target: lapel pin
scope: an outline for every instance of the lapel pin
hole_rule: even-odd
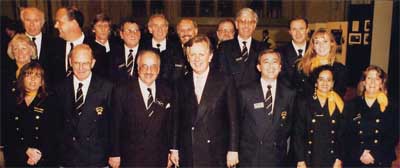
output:
[[[96,109],[95,109],[97,113],[97,115],[102,115],[104,108],[102,107],[96,107]]]

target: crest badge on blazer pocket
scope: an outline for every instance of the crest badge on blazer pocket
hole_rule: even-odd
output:
[[[35,107],[34,108],[34,112],[43,113],[44,111],[44,109],[43,108]]]
[[[104,108],[102,107],[97,107],[95,108],[97,115],[102,115],[103,113]]]
[[[281,119],[284,120],[287,118],[287,111],[282,111],[281,114]]]

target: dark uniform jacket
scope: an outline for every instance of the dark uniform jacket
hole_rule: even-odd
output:
[[[380,111],[379,103],[376,100],[370,108],[363,97],[358,97],[351,102],[347,119],[348,121],[348,128],[346,145],[348,161],[350,161],[345,165],[352,166],[365,166],[360,162],[360,158],[364,150],[370,150],[370,153],[374,159],[374,164],[370,166],[383,167],[390,167],[392,161],[396,159],[395,150],[396,143],[398,142],[398,131],[399,127],[398,122],[398,111],[394,111],[393,106],[390,101],[384,112]]]
[[[110,117],[111,113],[110,108],[111,95],[113,84],[93,74],[92,76],[86,97],[82,109],[82,114],[79,116],[74,110],[74,104],[75,100],[73,82],[72,76],[68,78],[57,87],[58,114],[61,117],[60,126],[59,144],[60,165],[65,166],[92,166],[103,167],[107,165],[108,159],[110,152],[109,137]]]
[[[125,51],[124,44],[125,43],[121,42],[116,45],[112,45],[114,46],[110,49],[110,55],[112,55],[111,65],[110,70],[110,78],[114,81],[122,81],[131,79],[133,76],[137,76],[138,70],[137,60],[139,52],[143,49],[143,45],[138,44],[138,50],[136,54],[136,56],[134,56],[134,61],[133,65],[134,67],[132,76],[131,75],[127,72],[128,68],[126,65],[125,56]]]
[[[282,47],[278,48],[279,53],[280,51],[282,62],[282,72],[285,77],[289,79],[291,79],[296,71],[297,71],[297,62],[299,61],[297,52],[296,52],[292,42],[289,42],[289,43]],[[303,57],[306,51],[303,51],[302,53]],[[306,43],[306,50],[308,46],[308,43]]]
[[[158,167],[166,167],[169,150],[171,146],[171,136],[173,105],[173,92],[163,84],[159,82],[156,82],[156,87],[155,98],[153,93],[154,102],[148,110],[146,110],[146,106],[139,85],[138,78],[133,78],[133,79],[119,85],[118,86],[113,94],[112,105],[112,109],[113,113],[111,137],[112,149],[112,157],[121,157],[121,166],[135,167],[137,166],[141,167],[145,166]]]
[[[306,165],[314,167],[333,166],[336,159],[343,160],[343,148],[344,118],[342,113],[340,113],[337,106],[331,117],[329,114],[328,109],[328,99],[322,108],[318,99],[315,100],[311,97],[302,98],[298,99],[298,110],[295,117],[295,124],[294,143],[297,161],[306,161]]]
[[[186,58],[181,47],[180,43],[176,43],[176,42],[168,38],[166,42],[166,50],[165,50],[160,53],[159,53],[157,48],[153,48],[152,43],[152,38],[147,38],[149,39],[144,39],[143,44],[143,48],[149,50],[153,50],[157,53],[160,54],[161,62],[160,73],[158,78],[167,81],[171,84],[172,84],[177,80],[183,77],[186,72],[186,67],[187,63]]]
[[[295,97],[295,91],[289,88],[280,80],[278,80],[277,85],[273,112],[271,116],[267,114],[265,100],[260,81],[255,81],[241,88],[239,94],[240,114],[240,148],[239,152],[240,162],[240,166],[249,167],[263,167],[268,166],[277,167],[282,166],[287,153],[287,140],[291,135],[294,118],[293,117],[293,109]]]
[[[41,152],[42,156],[37,165],[38,166],[55,166],[55,152],[56,136],[54,136],[55,130],[55,115],[53,97],[45,97],[39,98],[37,95],[28,107],[24,101],[19,104],[16,101],[15,97],[8,97],[14,100],[13,108],[8,109],[6,117],[6,137],[5,154],[6,166],[27,166],[28,155],[26,154],[27,148],[36,148]]]
[[[301,71],[296,70],[293,75],[290,79],[292,82],[292,87],[297,89],[298,94],[307,97],[311,97],[315,90],[314,91],[315,86],[314,85],[315,81],[312,81],[311,77],[310,77],[306,75]],[[346,67],[342,64],[338,62],[334,62],[332,66],[335,80],[334,89],[341,97],[343,97],[346,91],[347,83],[347,75],[348,71]]]
[[[241,46],[244,44],[239,44],[238,38],[236,36],[234,39],[222,42],[218,50],[220,65],[221,70],[225,73],[233,76],[235,83],[237,87],[258,79],[260,78],[260,74],[256,68],[258,56],[259,52],[266,48],[265,44],[254,39],[252,39],[251,44],[249,51],[249,56],[247,61],[244,61],[241,55]]]
[[[180,110],[178,131],[177,141],[179,145],[180,166],[202,166],[209,167],[213,166],[226,167],[226,157],[228,151],[238,151],[238,124],[236,92],[232,78],[212,69],[210,69],[204,88],[201,99],[200,104],[197,103],[197,99],[194,91],[193,72],[188,73],[179,84],[178,89]]]

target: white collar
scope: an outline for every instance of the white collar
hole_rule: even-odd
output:
[[[67,42],[70,43],[72,42],[74,45],[74,47],[78,45],[83,43],[85,36],[83,32],[82,35],[77,39],[73,41],[69,41]],[[70,44],[66,44],[68,45]]]

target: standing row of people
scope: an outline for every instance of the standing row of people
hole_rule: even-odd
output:
[[[50,42],[60,47],[38,59],[40,63],[30,60],[39,51],[36,36],[16,35],[24,40],[14,45],[11,40],[9,47],[11,57],[15,55],[15,68],[10,71],[10,87],[5,88],[8,97],[5,108],[2,112],[6,117],[5,151],[7,164],[11,166],[34,165],[89,166],[167,166],[229,166],[284,166],[296,161],[298,167],[311,166],[315,167],[328,166],[340,167],[344,164],[355,165],[361,164],[384,166],[390,164],[398,137],[392,128],[397,128],[392,105],[385,94],[386,75],[379,67],[368,68],[360,82],[360,102],[347,104],[342,99],[346,85],[346,68],[335,60],[336,44],[330,32],[322,29],[314,33],[307,48],[306,40],[308,29],[307,21],[302,18],[291,19],[289,32],[294,39],[289,45],[277,51],[267,50],[264,44],[252,38],[258,19],[257,14],[247,7],[239,11],[234,22],[238,32],[232,39],[221,42],[215,48],[207,37],[198,34],[196,22],[183,18],[176,27],[181,42],[175,43],[167,38],[168,22],[163,15],[153,15],[148,24],[152,39],[142,39],[139,25],[133,20],[124,20],[121,25],[120,34],[122,43],[107,40],[106,33],[111,21],[103,15],[97,15],[92,25],[97,38],[89,41],[82,32],[83,14],[75,8],[62,8],[57,10],[55,27],[59,30],[61,39]],[[35,8],[27,8],[20,15],[26,19],[24,14],[33,12],[32,16],[40,17],[40,11]],[[347,152],[345,142],[352,142],[353,151]],[[53,89],[46,91],[46,82]],[[45,57],[51,57],[48,61],[40,62]],[[356,152],[359,158],[350,157]],[[221,28],[224,34],[230,32]],[[350,126],[352,131],[344,131]],[[40,20],[31,19],[33,23]],[[295,157],[287,157],[288,153]]]

